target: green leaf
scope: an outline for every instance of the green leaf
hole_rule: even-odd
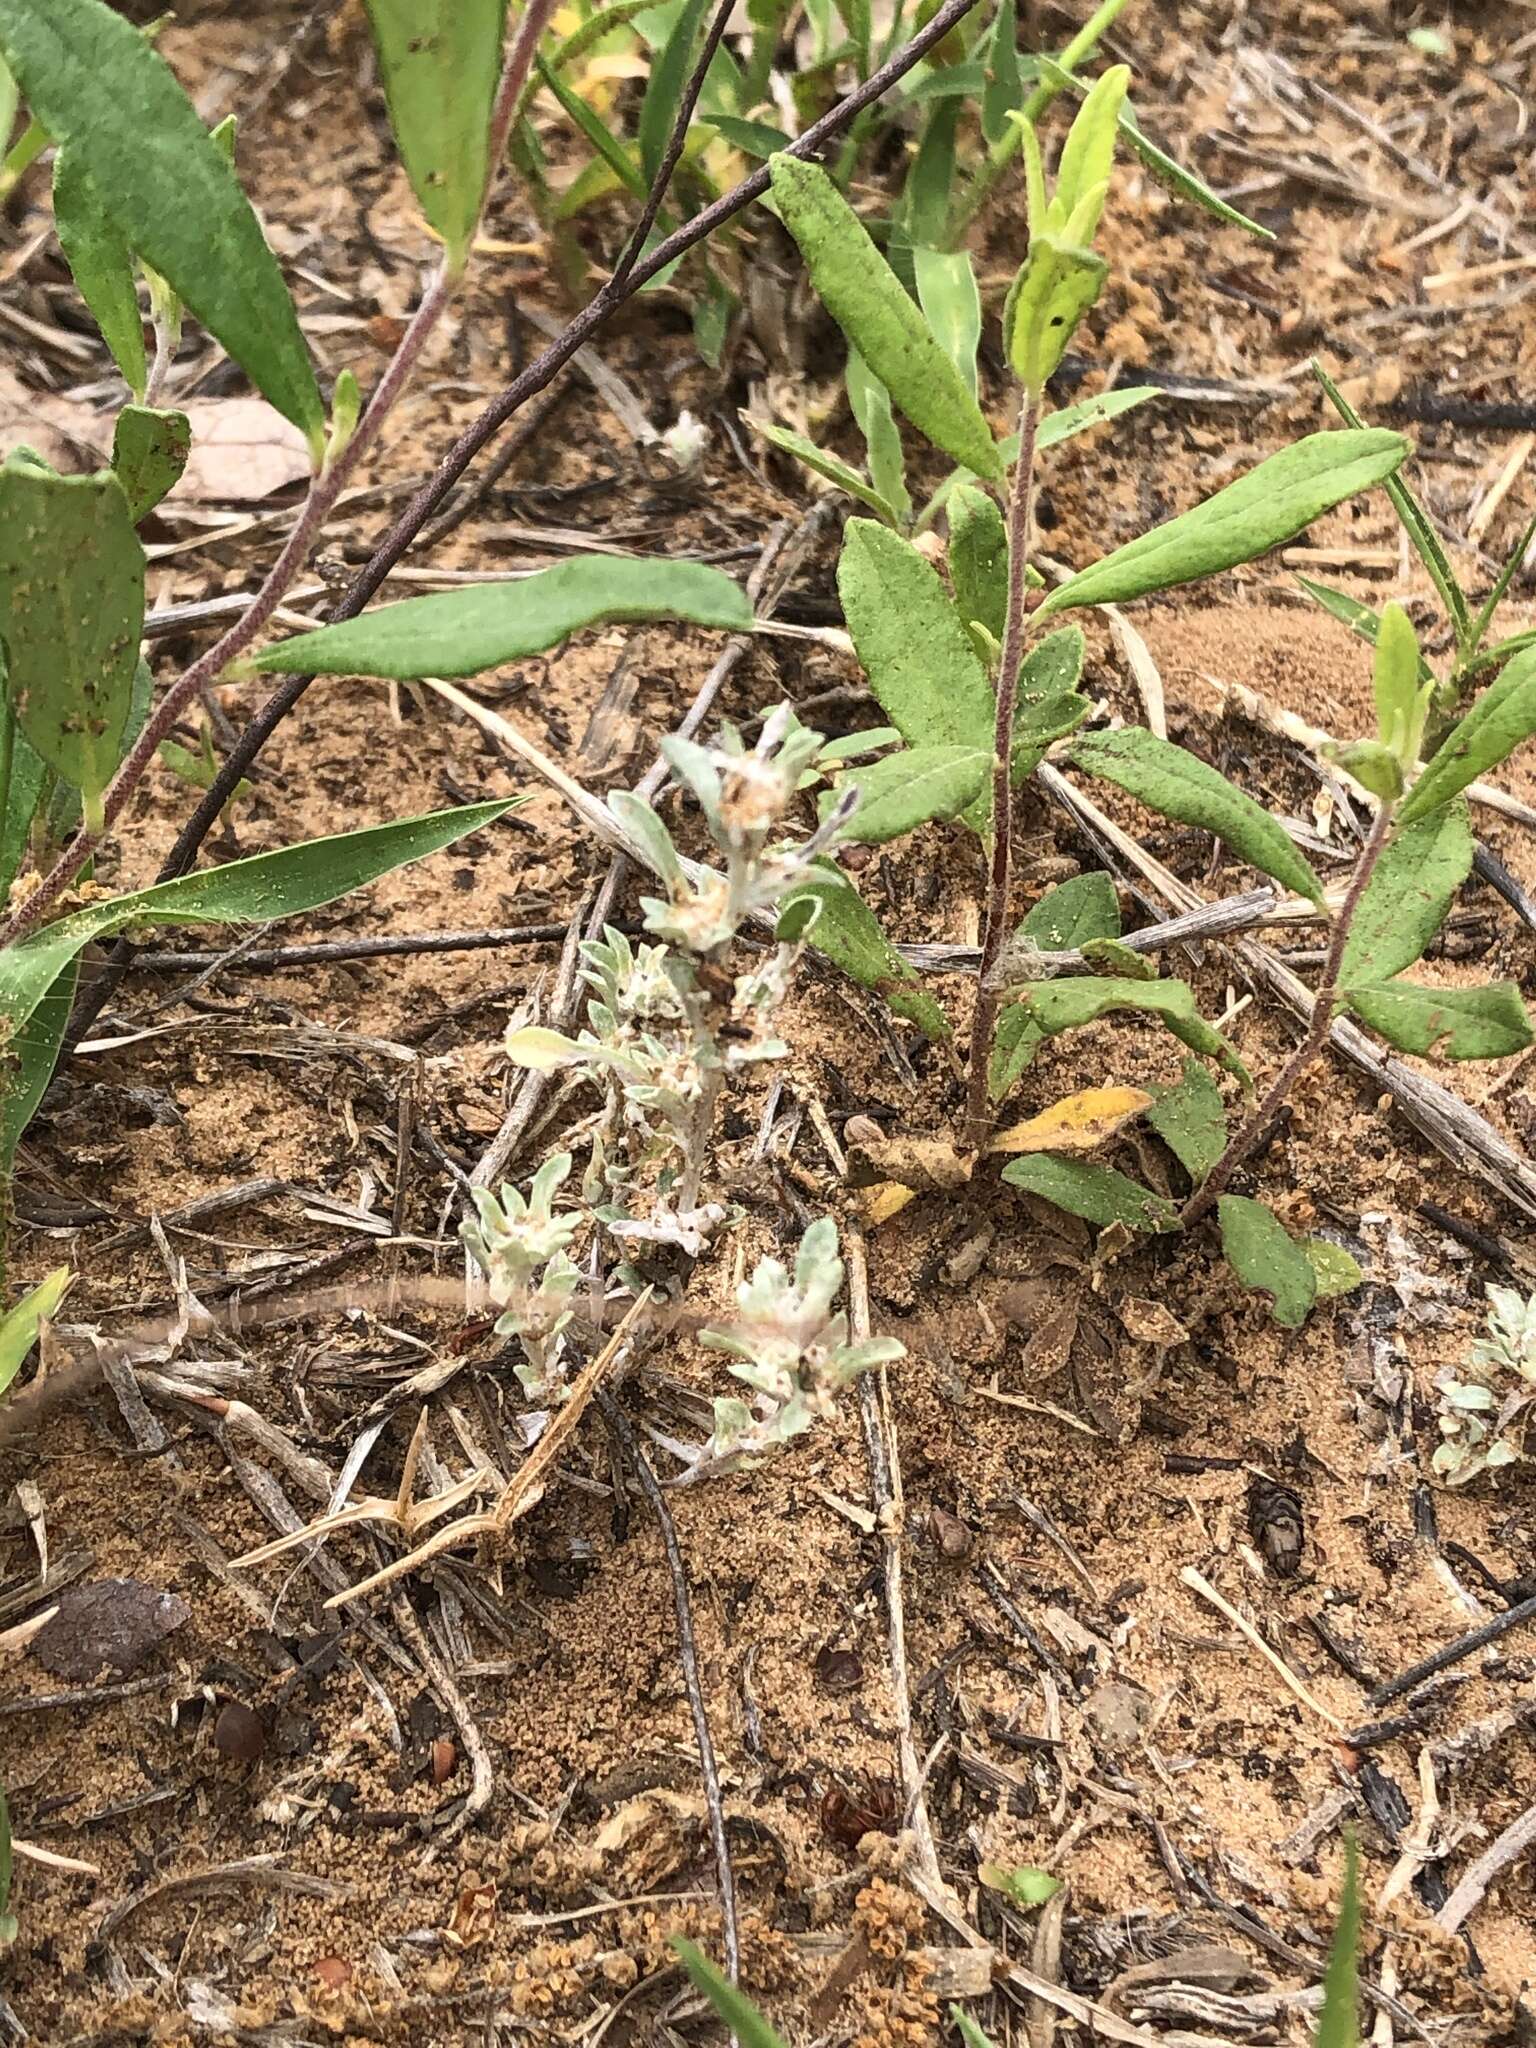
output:
[[[1344,983],[1388,981],[1418,960],[1443,923],[1456,893],[1471,872],[1475,849],[1465,800],[1458,799],[1422,819],[1397,827],[1379,859],[1356,910],[1341,960],[1340,977]]]
[[[629,151],[579,95],[547,65],[541,57],[535,57],[537,74],[621,186],[627,188],[633,196],[644,199],[648,188]],[[558,215],[562,219],[579,209],[582,200],[578,182],[567,188]]]
[[[1070,951],[1094,940],[1120,938],[1122,926],[1118,897],[1111,876],[1101,871],[1092,871],[1072,877],[1049,890],[1032,908],[1019,927],[1015,939],[1045,952]]]
[[[116,768],[133,687],[144,614],[144,558],[122,487],[113,473],[63,478],[15,462],[0,469],[0,632],[8,657],[8,691],[22,730],[47,765],[82,792],[89,816]]]
[[[310,911],[494,822],[523,800],[500,799],[328,837],[249,858],[97,902],[62,919],[0,953],[0,1018],[15,1038],[59,976],[85,945],[133,926],[260,922]]]
[[[9,776],[5,783],[5,808],[0,823],[0,902],[4,902],[28,849],[31,827],[49,777],[44,764],[18,728],[8,695],[4,694],[5,670],[3,646],[4,634],[0,631],[0,754],[1,761],[8,746],[10,750]]]
[[[54,1270],[0,1319],[0,1402],[4,1398],[35,1343],[42,1323],[53,1318],[73,1278],[70,1268],[65,1266]],[[0,1852],[0,1914],[4,1911],[9,1880],[9,1842],[7,1838]]]
[[[1301,1248],[1313,1267],[1318,1301],[1337,1298],[1354,1291],[1362,1285],[1364,1276],[1360,1265],[1347,1250],[1322,1237],[1314,1236],[1302,1241]]]
[[[444,243],[451,272],[458,274],[467,260],[487,184],[490,122],[500,69],[505,0],[366,0],[391,122],[401,157],[423,215]]]
[[[981,793],[992,767],[991,751],[950,745],[907,749],[876,763],[851,771],[839,785],[839,790],[856,783],[861,799],[845,836],[856,843],[880,844],[898,837],[935,818],[953,819]]]
[[[1415,630],[1404,608],[1394,601],[1385,606],[1376,635],[1373,684],[1380,744],[1392,750],[1405,770],[1417,765],[1429,690],[1421,689],[1420,678],[1423,665]]]
[[[936,571],[911,544],[870,521],[853,519],[847,522],[838,569],[838,588],[847,625],[877,700],[910,746],[947,745],[991,750],[995,712],[992,687]]]
[[[1178,1159],[1197,1186],[1204,1181],[1224,1153],[1228,1138],[1227,1120],[1220,1093],[1210,1075],[1197,1059],[1185,1060],[1182,1081],[1172,1085],[1147,1084],[1155,1099],[1145,1118]]]
[[[1200,1016],[1189,985],[1173,977],[1152,982],[1104,977],[1065,977],[1054,981],[1030,985],[1019,993],[1017,1000],[1047,1038],[1087,1025],[1112,1012],[1129,1010],[1157,1017],[1191,1050],[1218,1060],[1222,1065],[1246,1079],[1246,1070],[1227,1040]]]
[[[220,146],[211,138],[172,71],[128,21],[94,0],[0,0],[0,45],[39,120],[64,147],[73,151],[134,252],[165,279],[279,411],[305,433],[318,460],[323,443],[324,409],[291,300],[253,210]]]
[[[744,411],[739,415],[751,430],[772,446],[793,457],[878,514],[893,530],[904,522],[896,507],[877,491],[865,476],[807,439],[783,427],[763,421]]]
[[[1075,236],[1086,245],[1096,230],[1112,168],[1118,124],[1130,79],[1130,68],[1122,64],[1109,67],[1093,83],[1077,112],[1059,157],[1054,205],[1064,226],[1070,220]]]
[[[1164,395],[1159,386],[1130,387],[1118,388],[1072,405],[1055,409],[1045,414],[1038,427],[1036,442],[1037,454]],[[1012,456],[1008,454],[1008,444],[1004,443],[1004,452],[1009,460],[1016,459],[1017,445],[1015,439]]]
[[[1003,315],[1004,343],[1010,365],[1027,390],[1038,398],[1057,369],[1083,315],[1097,300],[1109,271],[1106,261],[1088,249],[1069,244],[1056,235],[1042,233],[1032,237],[1029,252],[1008,295]]]
[[[1345,1876],[1340,1908],[1323,1987],[1323,2003],[1312,2048],[1361,2048],[1358,2021],[1358,1953],[1360,1926],[1359,1869],[1358,1851],[1353,1833],[1345,1833]]]
[[[905,524],[911,515],[911,504],[905,480],[905,464],[900,434],[893,417],[889,392],[868,367],[856,347],[850,347],[845,368],[845,384],[853,417],[865,442],[870,479],[879,495],[897,512],[896,524]]]
[[[1137,1231],[1166,1232],[1178,1228],[1177,1212],[1170,1202],[1114,1170],[1103,1166],[1038,1153],[1012,1160],[1002,1171],[1003,1181],[1099,1226],[1119,1222]]]
[[[1516,572],[1536,542],[1536,514],[1533,514],[1510,548],[1491,588],[1469,630],[1466,644],[1468,653],[1480,648],[1499,606],[1507,592]]]
[[[1321,906],[1324,900],[1321,882],[1275,818],[1254,800],[1186,750],[1140,727],[1089,734],[1071,748],[1071,761],[1086,772],[1119,787],[1156,812],[1187,825],[1203,827],[1219,837],[1239,858]]]
[[[780,929],[803,914],[801,907],[808,899],[819,907],[819,915],[810,935],[810,944],[858,984],[880,996],[892,1011],[913,1023],[932,1040],[949,1040],[952,1030],[941,1006],[922,990],[917,972],[892,948],[871,911],[845,876],[831,863],[818,863],[817,874],[788,892],[781,902]]]
[[[752,607],[739,586],[720,570],[700,563],[591,555],[574,557],[513,583],[469,586],[376,608],[350,620],[268,646],[251,660],[251,668],[304,674],[365,675],[407,680],[424,676],[461,677],[554,647],[577,630],[600,622],[680,619],[728,631],[751,627]]]
[[[1047,598],[1036,619],[1083,604],[1121,603],[1247,563],[1293,537],[1326,510],[1390,476],[1410,450],[1403,436],[1383,430],[1317,432],[1284,449],[1188,512],[1158,526],[1072,577]]]
[[[1036,769],[1051,745],[1075,732],[1085,721],[1093,707],[1087,698],[1073,691],[1042,702],[1021,698],[1016,709],[1011,770],[1013,783],[1016,788]]]
[[[931,330],[952,361],[973,397],[977,389],[977,356],[982,326],[982,305],[971,257],[967,251],[945,251],[921,246],[913,249],[912,258],[919,303]]]
[[[75,148],[67,144],[56,153],[53,181],[55,228],[75,283],[134,399],[141,402],[146,391],[148,368],[133,256],[120,227],[108,213]]]
[[[130,405],[123,408],[115,422],[112,466],[127,498],[131,520],[136,526],[166,495],[181,478],[190,450],[190,423],[183,412]]]
[[[950,2007],[950,2020],[961,2036],[966,2048],[995,2048],[995,2045],[974,2017],[953,2002]]]
[[[693,49],[709,0],[683,0],[669,34],[651,61],[638,121],[637,138],[644,181],[647,191],[657,176],[692,67]]]
[[[1052,703],[1076,691],[1082,672],[1086,650],[1085,638],[1081,628],[1074,624],[1054,630],[1030,649],[1020,666],[1017,682],[1020,717],[1016,722],[1016,738],[1026,709]]]
[[[724,1977],[692,1942],[681,1936],[673,1936],[670,1944],[680,1958],[695,1988],[707,1998],[743,2048],[787,2048],[785,2044],[751,2000]]]
[[[1008,540],[1002,513],[992,498],[974,485],[963,484],[956,489],[949,502],[949,568],[960,618],[967,627],[978,622],[996,643],[1003,639],[1008,593]]]
[[[1312,1262],[1267,1206],[1253,1199],[1222,1195],[1217,1204],[1224,1257],[1245,1286],[1272,1295],[1272,1318],[1283,1327],[1295,1328],[1304,1322],[1317,1296],[1317,1281]]]
[[[1062,1890],[1062,1880],[1040,1867],[1029,1865],[1014,1867],[985,1863],[979,1867],[977,1874],[981,1884],[1004,1894],[1015,1906],[1027,1910],[1038,1908]]]
[[[1326,759],[1344,771],[1365,789],[1382,801],[1395,802],[1402,794],[1405,784],[1402,761],[1397,751],[1374,739],[1360,739],[1344,745],[1326,743],[1319,750]]]
[[[726,141],[746,155],[765,160],[789,148],[792,138],[780,129],[760,120],[746,119],[718,112],[700,115],[701,120],[716,128]],[[654,4],[654,0],[646,0],[647,5]]]
[[[72,960],[58,975],[15,1036],[6,1043],[0,1058],[0,1186],[10,1177],[18,1145],[54,1075],[72,1009],[78,974],[78,963]]]
[[[1536,733],[1536,649],[1535,645],[1517,653],[1446,737],[1399,809],[1399,822],[1410,822],[1440,807],[1473,782],[1501,764],[1521,742]]]
[[[801,248],[818,295],[900,409],[936,446],[986,479],[1000,481],[1004,472],[989,427],[960,375],[833,182],[821,167],[781,153],[770,161],[773,194],[786,225]]]
[[[1387,493],[1411,543],[1430,576],[1454,626],[1459,646],[1466,642],[1470,623],[1467,602],[1430,518],[1402,477],[1394,476],[1386,482]],[[1315,358],[1311,367],[1321,387],[1349,429],[1362,429],[1363,420]]]
[[[1298,574],[1296,581],[1322,608],[1369,645],[1375,647],[1382,619],[1378,613],[1352,596]],[[1434,682],[1433,672],[1420,653],[1418,665],[1419,683]]]
[[[995,1102],[1002,1102],[1032,1062],[1045,1036],[1024,1005],[1013,1005],[1003,1011],[995,1027],[992,1047],[988,1056],[988,1086],[990,1098]]]
[[[928,109],[919,145],[905,180],[889,245],[894,260],[902,255],[908,258],[919,248],[937,248],[945,236],[950,195],[955,179],[958,129],[964,101],[956,94],[944,93]],[[952,82],[942,73],[936,76],[947,86]]]
[[[1510,980],[1463,989],[1435,989],[1400,980],[1382,982],[1353,984],[1340,992],[1343,1004],[1400,1051],[1452,1060],[1499,1058],[1526,1049],[1534,1040],[1518,987]]]
[[[1101,939],[1086,940],[1081,948],[1085,965],[1094,974],[1146,982],[1159,980],[1159,970],[1155,959],[1116,939]]]
[[[987,44],[986,80],[981,103],[981,124],[984,137],[989,145],[998,143],[1008,133],[1012,112],[1021,105],[1023,82],[1018,47],[1017,0],[1000,0]]]

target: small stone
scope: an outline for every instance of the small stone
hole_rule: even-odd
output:
[[[249,1764],[258,1761],[264,1752],[267,1740],[266,1729],[259,1715],[243,1702],[231,1700],[221,1708],[214,1725],[213,1738],[216,1747],[229,1761]]]

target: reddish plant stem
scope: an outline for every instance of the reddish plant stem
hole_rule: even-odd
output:
[[[1233,1172],[1250,1156],[1300,1077],[1322,1052],[1332,1023],[1344,953],[1358,907],[1390,835],[1395,805],[1382,801],[1336,918],[1307,1030],[1253,1112],[1231,1140],[1215,1167],[1186,1203],[1180,1215],[1180,1227],[1187,1228],[1207,1214],[1224,1191]]]
[[[680,100],[667,145],[650,188],[642,213],[604,289],[610,293],[620,292],[641,255],[658,216],[684,148],[689,127],[711,65],[718,50],[736,0],[720,0],[697,61]]]
[[[1008,594],[996,692],[993,776],[992,857],[976,1004],[972,1028],[966,1117],[962,1138],[963,1149],[979,1151],[992,1126],[988,1069],[1000,998],[994,979],[1008,924],[1011,878],[1013,728],[1016,714],[1018,675],[1023,655],[1027,614],[1027,564],[1032,512],[1035,457],[1040,405],[1037,395],[1027,392],[1019,414],[1019,448],[1008,508]]]

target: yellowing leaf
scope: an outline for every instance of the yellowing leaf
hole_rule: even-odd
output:
[[[508,1031],[503,1047],[509,1060],[518,1067],[539,1072],[554,1071],[584,1057],[582,1049],[577,1043],[559,1032],[546,1027],[530,1026]]]
[[[861,1219],[868,1228],[876,1229],[896,1215],[915,1199],[915,1190],[899,1183],[887,1181],[860,1191],[856,1199]]]
[[[988,1149],[993,1153],[1086,1153],[1097,1149],[1152,1104],[1153,1098],[1141,1089],[1111,1086],[1085,1089],[1061,1100],[1035,1116],[997,1134]]]

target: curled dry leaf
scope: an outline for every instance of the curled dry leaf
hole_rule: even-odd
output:
[[[1117,1304],[1116,1311],[1121,1325],[1133,1340],[1160,1348],[1170,1347],[1188,1341],[1188,1332],[1164,1305],[1144,1298],[1126,1297]]]
[[[951,1192],[966,1186],[971,1178],[973,1158],[960,1152],[948,1137],[898,1137],[870,1136],[847,1146],[848,1181],[856,1188],[868,1188],[894,1180],[906,1188],[927,1192]]]
[[[1153,1098],[1143,1090],[1120,1086],[1087,1088],[1056,1102],[1042,1112],[997,1134],[988,1149],[996,1155],[1038,1152],[1087,1153],[1096,1150],[1152,1105]]]

